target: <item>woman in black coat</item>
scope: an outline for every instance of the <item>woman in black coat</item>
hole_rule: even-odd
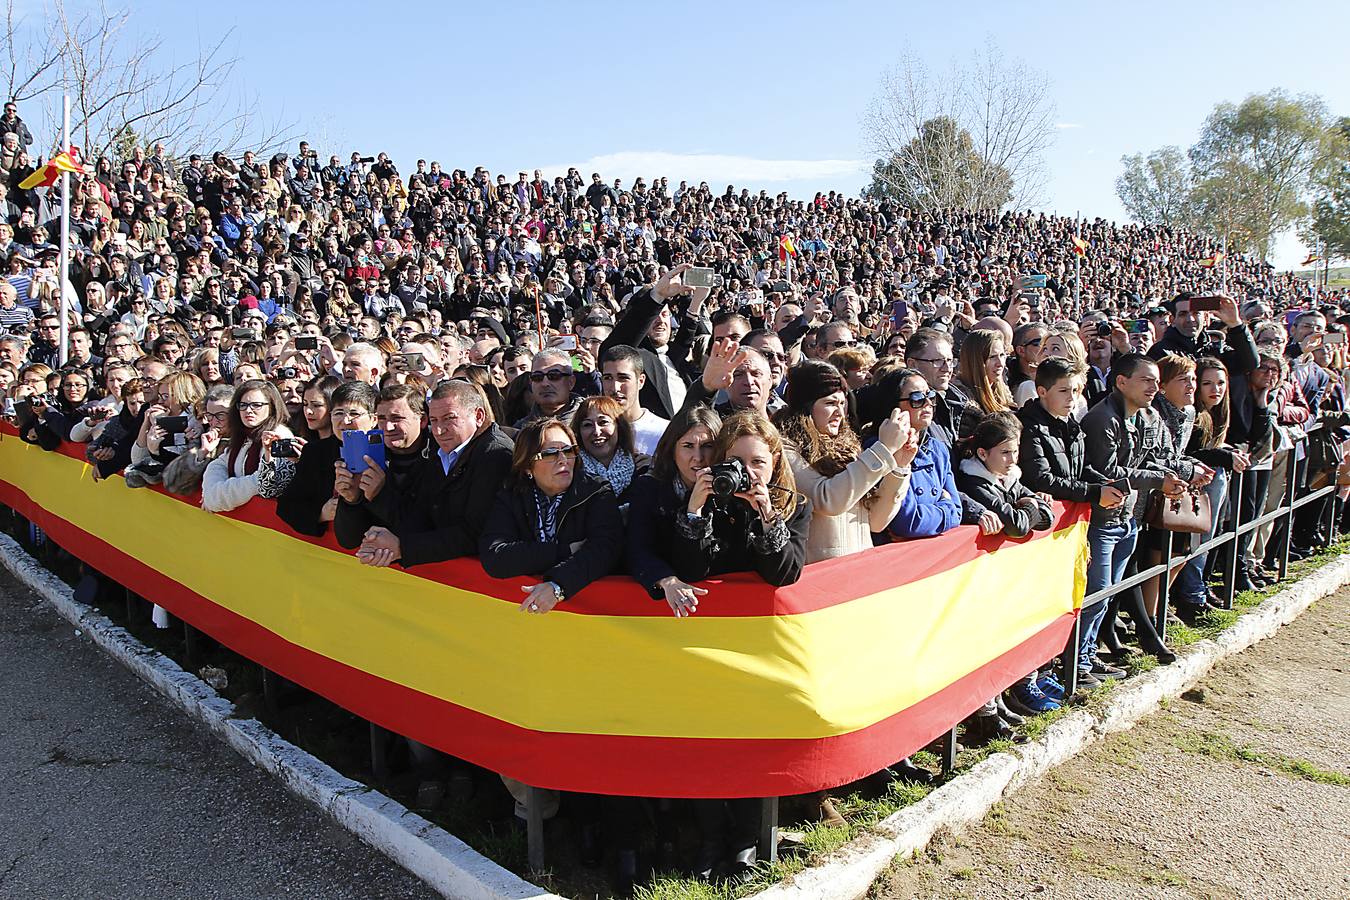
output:
[[[685,515],[676,517],[670,553],[672,566],[681,580],[693,582],[724,573],[754,571],[775,587],[792,584],[799,580],[805,561],[805,548],[811,513],[811,502],[795,490],[795,481],[777,429],[761,414],[747,410],[733,415],[724,421],[715,446],[713,466],[700,472],[690,492]],[[738,478],[743,480],[732,493],[721,493],[721,486]]]
[[[623,526],[616,499],[609,485],[580,471],[578,443],[569,426],[555,419],[542,419],[523,427],[515,442],[511,482],[499,495],[480,537],[480,558],[486,572],[496,578],[539,576],[541,583],[525,588],[521,611],[544,613],[613,570],[623,547]]]
[[[480,558],[485,571],[496,579],[535,575],[541,582],[522,588],[526,595],[519,608],[524,612],[544,614],[612,571],[622,553],[623,525],[616,498],[608,483],[581,472],[578,443],[570,428],[558,419],[546,418],[526,424],[516,437],[509,485],[499,494],[480,537]],[[621,879],[629,883],[636,877],[635,835],[640,807],[632,798],[601,798],[581,795],[583,857],[598,858],[596,835],[602,812],[607,812]],[[516,800],[516,816],[527,818],[528,789],[521,782],[502,776],[503,782]],[[556,792],[540,791],[545,819],[556,812],[558,801]]]
[[[655,597],[664,597],[677,617],[693,614],[704,591],[692,583],[720,574],[753,571],[777,587],[798,581],[804,565],[812,504],[795,490],[795,481],[777,429],[757,411],[737,412],[722,423],[713,411],[698,406],[678,412],[657,446],[653,475],[642,478],[633,490],[629,515],[628,562],[631,573]],[[694,800],[702,840],[694,868],[696,876],[707,878],[719,867],[731,875],[749,870],[756,862],[755,835],[757,800]]]
[[[277,501],[277,515],[298,533],[316,536],[322,535],[336,516],[337,504],[335,485],[338,463],[342,457],[342,432],[348,430],[369,431],[376,427],[377,394],[371,386],[362,382],[345,382],[331,389],[325,398],[322,378],[313,381],[303,394],[305,404],[324,400],[329,427],[312,428],[306,413],[306,431],[312,435],[309,439],[293,438],[292,443],[301,447],[293,478]],[[359,482],[360,476],[347,473],[344,466],[343,473]]]

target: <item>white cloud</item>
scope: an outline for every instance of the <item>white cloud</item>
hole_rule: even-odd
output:
[[[763,183],[847,181],[854,184],[871,166],[867,160],[830,159],[815,160],[763,159],[743,156],[703,153],[684,154],[659,151],[626,151],[592,157],[585,160],[542,167],[549,176],[564,174],[569,166],[575,166],[588,181],[592,172],[599,172],[607,182],[620,177],[628,184],[641,175],[650,183],[653,178],[664,176],[675,186],[681,180],[692,182],[706,181],[717,191],[729,183],[741,187],[754,187]]]
[[[1056,122],[1053,127],[1058,130],[1079,129],[1083,127],[1081,124],[1069,122]]]

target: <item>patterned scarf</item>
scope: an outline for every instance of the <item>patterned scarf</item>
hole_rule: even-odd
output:
[[[537,524],[537,533],[541,542],[550,542],[555,540],[557,531],[557,514],[563,494],[549,497],[536,487],[534,491],[536,506],[538,515]]]
[[[622,494],[632,481],[635,471],[635,461],[627,451],[618,448],[608,467],[584,452],[581,455],[584,470],[589,474],[606,481],[610,484],[616,496]]]

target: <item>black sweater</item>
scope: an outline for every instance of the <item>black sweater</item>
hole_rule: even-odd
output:
[[[812,511],[811,503],[806,497],[799,497],[792,515],[782,525],[788,532],[780,545],[775,541],[771,529],[768,533],[759,516],[742,500],[735,497],[724,505],[708,503],[699,519],[690,519],[682,506],[675,514],[669,557],[675,574],[685,582],[694,582],[724,573],[755,571],[768,583],[777,586],[793,584],[799,579],[805,562],[807,537]]]
[[[297,460],[294,476],[277,501],[277,515],[300,534],[319,536],[325,532],[327,524],[319,520],[322,507],[334,496],[335,464],[341,456],[341,440],[335,436],[308,441]]]

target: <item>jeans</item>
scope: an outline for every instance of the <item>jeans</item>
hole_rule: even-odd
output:
[[[1186,603],[1194,605],[1203,605],[1208,594],[1204,576],[1204,569],[1208,552],[1189,561],[1177,576],[1172,595],[1177,603]],[[1201,544],[1213,538],[1223,520],[1223,510],[1228,494],[1228,469],[1216,469],[1213,480],[1203,489],[1209,499],[1212,515],[1210,529],[1201,536]]]
[[[1088,536],[1090,558],[1088,566],[1086,592],[1090,595],[1122,580],[1137,541],[1138,527],[1134,519],[1130,518],[1124,522],[1106,525],[1089,525]],[[1080,642],[1078,658],[1079,672],[1091,670],[1097,646],[1098,634],[1107,608],[1108,602],[1098,602],[1080,612]]]

